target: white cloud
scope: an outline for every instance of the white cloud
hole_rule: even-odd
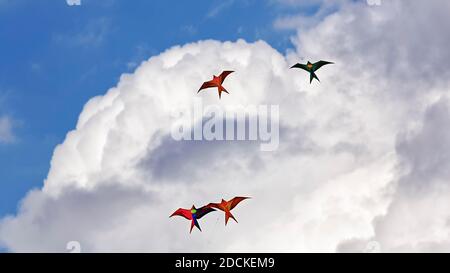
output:
[[[81,0],[66,0],[66,3],[70,6],[75,6],[73,5],[77,6],[80,6],[81,4]]]
[[[210,18],[215,17],[221,12],[234,4],[234,0],[225,0],[212,7],[208,12],[206,16],[206,17]]]
[[[368,5],[374,6],[378,6],[382,4],[382,1],[380,0],[368,0],[366,1]]]
[[[368,243],[376,239],[383,251],[445,250],[448,243],[448,174],[448,134],[440,131],[449,120],[446,96],[450,71],[445,65],[450,58],[446,43],[450,40],[444,5],[450,5],[441,1],[383,1],[383,5],[373,8],[364,3],[347,3],[321,23],[293,39],[298,51],[284,56],[265,43],[225,42],[206,41],[172,48],[140,65],[135,73],[122,76],[119,84],[104,95],[90,100],[81,113],[77,126],[55,150],[44,188],[30,192],[24,200],[18,215],[5,218],[0,222],[0,242],[12,251],[64,251],[68,241],[79,241],[85,251],[365,251]],[[262,153],[257,144],[245,142],[175,142],[169,137],[174,111],[182,111],[190,107],[195,96],[204,97],[204,104],[276,104],[280,106],[280,147],[275,153]],[[168,219],[175,208],[196,205],[235,195],[248,195],[254,197],[235,209],[239,224],[223,225],[223,214],[216,213],[200,222],[204,233],[194,232],[188,236],[188,223],[180,219]],[[230,94],[218,101],[214,91],[196,95],[199,84],[224,68],[238,71],[226,81]],[[321,82],[310,85],[306,73],[287,68],[299,60],[299,56],[307,56],[311,60],[326,59],[337,63],[318,71]]]
[[[415,132],[406,133],[400,136],[397,142],[397,151],[400,157],[400,168],[402,174],[397,182],[397,188],[395,196],[390,206],[387,214],[376,221],[376,230],[375,237],[387,250],[394,251],[450,251],[450,235],[448,231],[450,224],[450,131],[445,129],[450,121],[450,104],[448,99],[443,98],[428,108],[419,129]]]
[[[14,141],[15,137],[13,133],[13,123],[11,119],[7,116],[0,116],[0,144],[3,143],[9,143],[13,141]]]
[[[66,34],[68,33],[54,35],[53,40],[58,43],[65,44],[63,45],[78,47],[76,46],[87,47],[92,47],[99,46],[103,43],[110,32],[110,20],[105,17],[101,17],[88,21],[83,27],[79,28],[82,29],[76,33]]]
[[[369,83],[377,86],[376,92],[371,95],[384,99],[386,107],[384,111],[389,113],[396,129],[396,155],[398,164],[411,168],[410,173],[401,166],[393,170],[394,177],[387,190],[392,193],[391,204],[386,213],[374,218],[374,236],[363,239],[356,236],[351,240],[344,240],[339,246],[340,250],[352,250],[369,240],[378,240],[383,251],[449,251],[450,239],[446,229],[448,221],[447,208],[449,177],[444,175],[447,168],[445,159],[450,156],[448,138],[443,128],[449,117],[449,112],[445,110],[449,83],[447,65],[441,66],[450,60],[450,55],[444,45],[450,40],[450,36],[445,30],[450,24],[446,19],[446,12],[450,7],[448,3],[443,1],[430,1],[426,3],[414,3],[406,1],[387,1],[375,9],[356,5],[344,8],[344,12],[330,16],[325,22],[308,35],[303,35],[296,40],[302,55],[320,57],[325,53],[338,62],[347,64],[346,72],[350,75],[365,75],[361,88]],[[416,141],[401,136],[406,132],[419,131]],[[440,23],[422,23],[431,17]],[[436,174],[439,178],[439,184],[433,183]],[[427,40],[427,45],[423,45],[417,40]],[[359,95],[369,96],[365,89]],[[429,148],[438,146],[436,152]],[[438,72],[430,67],[439,67]],[[411,192],[417,192],[412,197]],[[428,110],[437,108],[441,110]]]
[[[313,7],[316,7],[316,9],[311,15],[311,12],[301,13],[296,13],[289,15],[283,15],[278,18],[274,21],[274,25],[275,29],[288,30],[299,30],[305,31],[315,26],[327,16],[333,13],[339,9],[339,8],[348,4],[350,0],[315,0],[311,1],[297,0],[275,0],[274,2],[282,6],[286,6],[292,9],[292,8],[309,9],[314,10]]]

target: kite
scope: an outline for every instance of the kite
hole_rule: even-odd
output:
[[[191,233],[194,226],[195,226],[201,231],[200,225],[199,224],[197,220],[200,219],[207,214],[213,211],[215,211],[215,209],[205,206],[202,207],[198,209],[196,209],[194,205],[193,205],[191,209],[184,209],[180,208],[173,213],[170,217],[176,216],[180,216],[186,218],[187,220],[191,220],[191,224],[190,233]]]
[[[226,226],[229,219],[230,218],[231,218],[237,222],[238,222],[231,213],[230,211],[237,205],[242,201],[246,199],[248,199],[251,197],[236,197],[226,202],[223,198],[221,202],[222,203],[211,203],[207,205],[207,207],[214,208],[216,208],[225,212],[225,224]]]
[[[321,61],[314,63],[310,63],[308,60],[307,64],[302,64],[298,63],[291,67],[291,69],[294,68],[299,68],[305,70],[310,73],[310,82],[311,84],[314,78],[318,80],[320,83],[320,81],[315,72],[316,71],[322,67],[322,66],[330,64],[334,64],[333,62]]]
[[[211,81],[205,82],[204,82],[200,88],[197,93],[198,93],[202,90],[207,88],[216,87],[218,88],[219,99],[221,99],[221,96],[222,92],[229,94],[228,92],[222,85],[226,77],[230,74],[234,72],[235,71],[224,71],[218,76],[213,75],[213,79]]]

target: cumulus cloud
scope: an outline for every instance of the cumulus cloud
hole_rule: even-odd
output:
[[[449,116],[445,106],[448,95],[448,79],[449,67],[440,65],[444,61],[449,60],[450,56],[445,46],[450,37],[444,30],[450,25],[445,15],[449,5],[442,1],[433,1],[422,4],[403,1],[389,1],[376,8],[363,8],[359,6],[344,7],[345,11],[328,17],[315,31],[315,35],[302,35],[297,38],[296,42],[302,55],[319,57],[323,51],[333,55],[335,59],[343,58],[348,67],[349,74],[358,73],[353,71],[354,66],[360,68],[364,64],[371,69],[365,69],[366,81],[375,82],[378,77],[377,96],[386,100],[386,108],[391,110],[392,121],[396,123],[396,153],[397,161],[393,181],[386,190],[392,192],[391,203],[387,211],[374,219],[375,236],[368,238],[355,238],[341,241],[338,250],[355,250],[371,240],[378,240],[383,251],[448,251],[449,237],[445,230],[448,217],[442,208],[439,213],[435,213],[436,208],[432,203],[444,205],[449,196],[447,191],[435,187],[433,183],[435,175],[440,176],[440,184],[444,189],[448,183],[448,177],[439,175],[447,169],[443,163],[448,154],[447,135],[439,122],[445,123]],[[437,29],[435,24],[420,24],[430,17],[436,18],[440,25]],[[430,51],[428,47],[418,43],[419,39],[424,39],[436,50]],[[415,137],[407,138],[403,134],[419,131]],[[411,169],[409,174],[404,174],[407,165]],[[435,147],[440,151],[433,151],[426,147]],[[435,72],[431,67],[438,67],[439,72]],[[419,35],[411,35],[408,29]],[[308,53],[304,53],[308,49],[313,49]],[[410,192],[417,192],[412,197]],[[421,191],[413,190],[418,187]],[[354,55],[350,52],[359,52]]]
[[[134,73],[123,75],[118,84],[104,95],[92,99],[85,105],[75,129],[67,134],[65,141],[55,149],[48,176],[42,189],[32,191],[24,199],[17,215],[5,217],[0,221],[0,243],[12,251],[64,251],[67,241],[79,241],[85,251],[365,251],[368,242],[378,241],[382,251],[446,250],[448,243],[448,158],[450,154],[448,133],[442,132],[449,120],[447,92],[450,54],[447,49],[448,25],[445,12],[450,4],[438,0],[421,3],[416,1],[385,1],[376,8],[357,2],[346,3],[316,26],[292,38],[297,51],[283,55],[261,40],[257,43],[204,41],[172,48],[140,65]],[[275,152],[262,152],[256,142],[175,142],[170,137],[171,126],[176,118],[173,113],[186,113],[198,95],[205,105],[218,104],[222,107],[233,105],[274,104],[280,108],[280,146]],[[224,229],[222,213],[215,213],[201,222],[203,232],[188,233],[188,223],[181,219],[168,219],[175,208],[196,205],[235,195],[248,195],[254,198],[236,208],[239,224],[230,224]],[[302,71],[287,69],[298,60],[301,55],[313,60],[326,59],[337,63],[318,72],[323,83],[310,85],[308,78]],[[195,95],[198,84],[224,69],[238,71],[227,79],[227,89],[231,92],[219,101],[214,91]]]
[[[327,16],[335,12],[341,7],[346,5],[352,0],[315,0],[311,1],[295,0],[276,0],[274,2],[281,6],[286,6],[290,9],[306,9],[310,12],[293,13],[288,15],[283,15],[278,18],[274,21],[274,25],[275,29],[288,30],[300,30],[304,31],[314,27],[322,20]]]
[[[448,98],[442,98],[427,109],[420,127],[416,132],[411,132],[400,135],[397,144],[397,152],[400,158],[400,168],[402,173],[397,182],[397,189],[392,203],[387,214],[376,221],[376,229],[375,238],[387,249],[393,251],[450,251],[450,235],[448,231],[450,223],[449,199],[450,193],[450,131],[445,129],[450,121],[450,104]]]

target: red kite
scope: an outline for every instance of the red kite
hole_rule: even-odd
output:
[[[194,226],[195,226],[201,231],[200,225],[199,224],[197,220],[202,218],[205,215],[213,211],[215,211],[215,209],[204,206],[198,209],[196,209],[194,204],[190,210],[180,208],[173,213],[170,217],[177,216],[181,216],[187,219],[187,220],[191,220],[191,224],[190,233],[191,233]]]
[[[221,93],[224,92],[228,94],[230,94],[228,92],[222,85],[226,77],[230,74],[234,72],[235,71],[224,71],[218,76],[213,75],[213,79],[211,81],[205,82],[202,85],[198,91],[198,93],[202,90],[207,88],[216,87],[218,88],[219,98],[220,100],[221,98]]]
[[[216,208],[225,212],[225,224],[226,226],[229,219],[230,218],[231,218],[237,222],[238,222],[231,213],[230,211],[235,207],[242,201],[246,199],[248,199],[251,197],[236,197],[226,202],[223,198],[221,202],[222,203],[210,203],[205,207]]]

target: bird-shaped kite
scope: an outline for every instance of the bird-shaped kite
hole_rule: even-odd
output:
[[[330,64],[334,64],[333,62],[323,61],[319,61],[315,63],[310,63],[308,60],[307,64],[302,64],[298,63],[292,66],[291,68],[299,68],[308,71],[310,74],[310,82],[311,84],[314,78],[318,80],[320,83],[320,81],[315,72],[316,71],[322,67],[322,66]]]
[[[204,206],[198,209],[193,205],[191,209],[184,209],[180,208],[173,213],[170,217],[177,216],[181,216],[191,221],[190,233],[191,233],[194,226],[196,226],[201,232],[201,229],[199,224],[197,220],[200,219],[207,214],[213,211],[215,211],[216,210],[210,207]]]
[[[231,218],[237,222],[238,222],[231,213],[230,211],[237,205],[242,201],[246,199],[248,199],[251,197],[236,197],[228,201],[223,200],[222,198],[221,203],[210,203],[205,207],[216,208],[225,212],[225,224],[226,226],[229,219],[230,218]]]
[[[221,96],[222,92],[229,94],[228,92],[222,85],[226,77],[230,74],[234,72],[235,71],[224,71],[218,76],[213,75],[213,79],[210,81],[204,82],[198,91],[198,93],[202,90],[207,88],[216,87],[218,88],[219,99],[221,99]]]

